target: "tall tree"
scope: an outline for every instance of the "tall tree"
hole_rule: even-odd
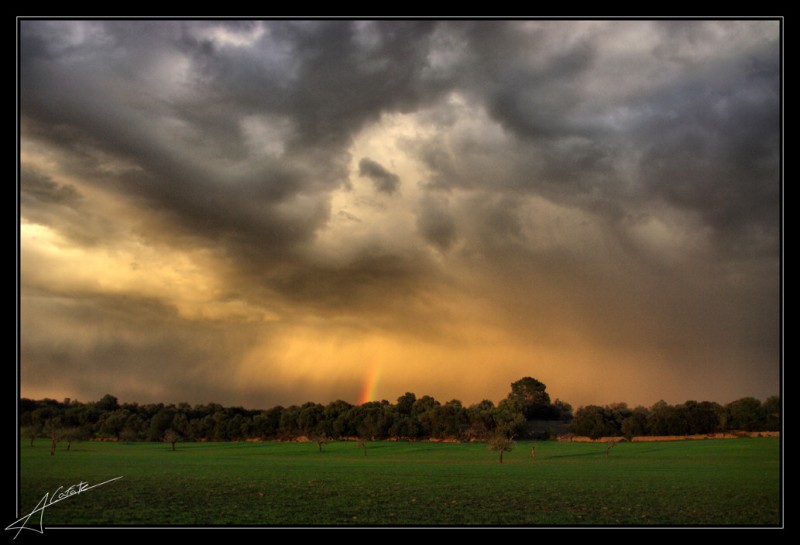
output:
[[[526,420],[541,419],[557,419],[560,415],[560,411],[551,404],[549,394],[547,393],[545,384],[531,377],[525,377],[511,384],[511,391],[507,399],[517,401],[522,409],[522,413]]]

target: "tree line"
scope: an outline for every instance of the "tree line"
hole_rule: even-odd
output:
[[[690,402],[672,407],[661,401],[649,409],[639,407],[631,410],[623,403],[603,407],[593,406],[582,407],[574,414],[569,404],[557,399],[552,402],[544,384],[530,376],[511,383],[511,393],[496,405],[489,399],[467,406],[455,399],[443,403],[428,395],[419,397],[408,391],[393,404],[386,400],[354,405],[340,399],[324,405],[312,402],[300,405],[276,406],[266,410],[252,410],[215,404],[151,404],[121,403],[109,393],[97,402],[20,399],[20,424],[22,435],[32,441],[40,437],[50,438],[53,453],[57,443],[65,441],[69,450],[72,441],[94,439],[124,441],[166,441],[174,444],[179,441],[292,440],[302,436],[318,441],[321,449],[324,442],[341,438],[420,440],[432,439],[468,441],[473,440],[487,441],[493,438],[545,438],[568,432],[593,437],[635,435],[677,435],[732,430],[767,430],[780,428],[780,402],[776,396],[762,403],[752,398],[745,398],[724,406],[711,402]]]
[[[779,396],[772,396],[762,402],[752,397],[745,397],[724,405],[715,402],[703,401],[690,401],[677,405],[670,405],[661,400],[648,409],[640,406],[632,409],[625,403],[618,403],[602,407],[594,405],[582,407],[576,412],[570,426],[570,431],[576,435],[594,438],[614,436],[624,437],[641,436],[674,436],[708,434],[735,430],[748,431],[779,431],[781,424],[781,405]]]

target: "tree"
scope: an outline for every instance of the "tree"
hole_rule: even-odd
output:
[[[397,399],[396,409],[399,414],[407,416],[411,414],[413,406],[417,399],[415,393],[407,392],[402,396]]]
[[[511,384],[511,392],[508,396],[508,400],[516,400],[521,406],[523,415],[526,420],[541,419],[557,419],[560,415],[560,411],[551,404],[549,394],[546,393],[546,388],[545,384],[531,377],[525,377]]]
[[[412,440],[419,438],[422,432],[422,429],[418,421],[410,417],[411,416],[399,415],[394,421],[389,431],[390,435],[401,439]]]
[[[715,432],[720,426],[718,415],[718,408],[716,403],[705,401],[699,403],[695,401],[687,401],[680,407],[688,424],[688,433],[691,435],[706,434]]]
[[[766,420],[766,416],[760,401],[752,397],[746,397],[729,403],[727,406],[730,416],[729,428],[737,430],[744,430],[751,431],[763,429]]]
[[[469,426],[467,430],[467,435],[469,439],[479,439],[484,440],[490,437],[496,426],[493,415],[495,407],[491,400],[484,400],[479,403],[473,405],[466,409],[466,414]]]
[[[765,416],[765,429],[769,431],[779,431],[781,426],[781,402],[779,396],[771,396],[765,400],[762,406],[762,409]]]
[[[281,418],[284,408],[281,406],[276,406],[262,413],[253,418],[254,432],[263,439],[273,438],[277,436],[279,432]]]
[[[606,436],[617,436],[621,434],[621,430],[617,426],[613,409],[593,405],[589,405],[581,408],[577,411],[573,420],[570,425],[570,431],[577,435],[587,436],[593,439]]]
[[[496,431],[509,437],[514,436],[519,436],[525,432],[526,420],[522,408],[518,399],[514,398],[508,398],[501,401],[494,411],[492,416],[496,426]]]
[[[109,394],[105,394],[96,404],[97,409],[104,411],[116,411],[119,407],[118,399],[116,397]]]
[[[74,441],[79,441],[83,440],[86,436],[85,430],[83,428],[75,426],[71,426],[63,429],[63,436],[67,443],[66,451],[70,451],[71,447],[71,443]]]
[[[384,438],[388,436],[393,423],[394,411],[387,401],[371,401],[357,407],[359,418],[356,428],[359,437],[377,439]]]
[[[147,435],[148,440],[156,442],[162,439],[168,429],[172,429],[171,427],[174,416],[174,409],[163,407],[158,408],[151,418],[148,428]],[[121,425],[120,430],[121,432],[122,427]]]
[[[171,443],[172,447],[172,451],[176,450],[175,444],[183,438],[178,433],[170,428],[165,431],[163,438],[165,442]]]
[[[647,431],[647,413],[645,408],[637,408],[632,414],[624,419],[621,426],[621,431],[624,436],[630,438],[636,436],[646,435]]]
[[[434,425],[434,435],[441,438],[460,438],[468,426],[468,422],[467,415],[460,400],[452,400],[434,409],[435,420]]]
[[[44,428],[47,435],[51,440],[51,444],[50,455],[55,455],[57,443],[63,438],[63,430],[60,418],[56,417],[48,420],[45,424]]]
[[[430,411],[434,409],[441,404],[431,396],[425,395],[420,398],[415,400],[412,405],[411,414],[412,416],[417,417],[422,414],[426,412]]]
[[[324,452],[323,451],[323,447],[330,441],[326,434],[323,433],[319,434],[314,434],[312,438],[317,443],[320,453]]]
[[[176,432],[184,437],[188,437],[191,435],[191,431],[189,423],[188,418],[185,413],[179,412],[173,417],[171,429],[175,430]]]
[[[30,440],[30,446],[33,447],[34,441],[41,433],[41,427],[39,426],[30,425],[22,429],[22,435]]]
[[[291,439],[297,436],[298,434],[297,418],[301,410],[300,406],[292,405],[282,410],[280,414],[279,427],[278,434],[283,439]]]
[[[111,438],[118,439],[121,431],[125,426],[127,421],[131,415],[127,409],[117,409],[112,411],[108,411],[102,414],[98,423],[98,430],[101,435]]]
[[[324,408],[322,405],[311,402],[307,402],[301,407],[297,417],[297,425],[304,436],[312,436],[316,427],[323,418],[324,414]]]
[[[648,435],[662,436],[669,435],[684,435],[688,433],[689,427],[684,414],[675,407],[668,404],[663,400],[660,400],[651,407],[647,419]]]
[[[570,422],[573,417],[573,410],[572,406],[568,403],[559,399],[556,399],[552,406],[558,411],[558,418],[565,422]]]
[[[513,439],[503,433],[498,433],[495,437],[491,439],[487,445],[488,449],[499,453],[499,462],[503,464],[503,453],[512,451],[514,444]]]

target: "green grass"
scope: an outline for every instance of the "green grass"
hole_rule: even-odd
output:
[[[519,442],[511,453],[506,453],[502,466],[484,444],[370,442],[367,457],[354,441],[329,443],[321,454],[315,443],[180,443],[174,453],[167,444],[142,443],[130,444],[83,442],[49,456],[49,443],[40,440],[31,448],[26,441],[21,448],[21,515],[30,512],[46,492],[83,481],[92,485],[120,475],[124,478],[46,508],[44,525],[360,525],[777,525],[781,524],[779,440],[774,438],[618,444],[606,458],[603,444],[536,442],[536,461],[530,459],[530,443]]]

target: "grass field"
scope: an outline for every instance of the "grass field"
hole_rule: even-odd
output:
[[[321,454],[315,443],[180,443],[174,453],[167,444],[142,443],[130,444],[87,442],[73,444],[70,453],[61,448],[54,457],[49,455],[49,444],[43,440],[30,447],[26,441],[20,448],[21,515],[29,513],[46,493],[84,481],[91,485],[119,476],[123,478],[48,507],[44,514],[44,527],[66,525],[360,525],[715,525],[781,525],[779,440],[775,438],[618,444],[606,458],[604,444],[536,442],[536,461],[530,459],[530,443],[519,442],[501,465],[484,444],[369,442],[367,457],[354,441],[329,443]]]

